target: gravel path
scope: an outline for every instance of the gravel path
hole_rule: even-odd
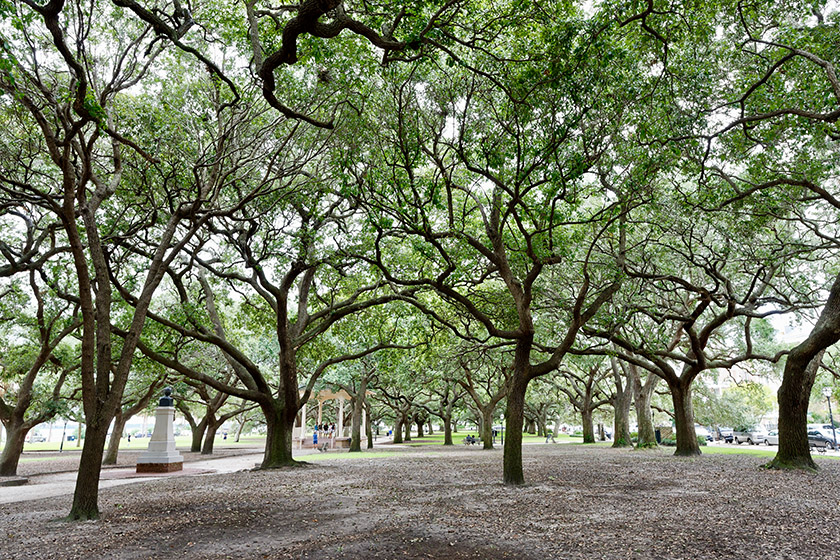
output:
[[[187,477],[102,490],[99,504],[104,517],[98,522],[70,523],[55,521],[69,511],[71,497],[11,504],[0,509],[0,558],[79,559],[83,558],[144,559],[171,557],[194,559],[259,558],[356,558],[537,559],[551,558],[704,559],[719,558],[784,559],[830,559],[839,557],[840,461],[816,458],[822,470],[818,474],[766,471],[759,467],[766,459],[744,455],[708,455],[694,459],[674,459],[670,450],[636,451],[574,445],[537,445],[524,447],[525,487],[506,487],[501,484],[501,450],[432,447],[403,450],[387,458],[358,458],[344,453],[312,457],[312,463],[300,468]]]

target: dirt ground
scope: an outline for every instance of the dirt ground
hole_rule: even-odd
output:
[[[829,559],[840,558],[840,461],[816,458],[821,468],[818,474],[766,471],[759,467],[767,459],[745,455],[707,455],[692,460],[671,457],[672,450],[636,451],[574,445],[536,445],[524,447],[525,487],[506,487],[501,484],[501,450],[437,447],[405,450],[387,458],[352,458],[338,454],[300,468],[175,478],[145,482],[103,490],[100,497],[101,521],[80,523],[57,521],[69,511],[71,497],[3,505],[0,511],[0,559],[156,559],[160,558],[217,559],[345,559],[386,558],[415,559],[592,559],[599,558],[644,559]]]

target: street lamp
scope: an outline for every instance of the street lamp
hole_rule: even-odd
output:
[[[831,408],[830,397],[832,393],[832,389],[829,387],[824,387],[823,393],[827,400],[828,405],[829,417],[832,428],[833,437],[834,441],[834,449],[837,450],[837,440],[835,427],[834,425],[832,412]]]

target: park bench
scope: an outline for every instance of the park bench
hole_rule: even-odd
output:
[[[466,445],[473,445],[478,444],[480,440],[476,438],[465,437],[463,440],[463,444]]]

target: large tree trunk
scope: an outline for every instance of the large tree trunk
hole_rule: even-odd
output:
[[[398,444],[403,443],[403,426],[402,417],[395,418],[395,423],[392,431],[393,435],[393,443]]]
[[[82,449],[75,488],[74,497],[68,519],[73,520],[90,520],[99,518],[98,499],[98,494],[102,463],[107,435],[107,428],[110,424],[111,418],[103,418],[101,410],[98,417],[89,418],[86,427],[85,444]]]
[[[483,449],[488,450],[494,449],[493,439],[492,435],[493,431],[492,427],[493,423],[494,411],[495,405],[491,404],[482,412],[482,433]]]
[[[365,391],[364,388],[358,392],[356,397],[351,399],[351,408],[352,412],[351,417],[351,439],[349,451],[352,452],[361,452],[361,423],[362,415],[364,412],[364,397]]]
[[[449,446],[454,445],[453,440],[452,424],[451,419],[451,412],[449,412],[443,417],[444,433],[444,445]]]
[[[19,462],[29,428],[19,423],[14,422],[6,426],[6,442],[1,455],[0,453],[0,476],[16,476]]]
[[[614,409],[613,448],[633,447],[630,434],[630,411],[632,403],[635,384],[634,376],[627,366],[620,363],[615,357],[610,358],[616,391],[612,401]]]
[[[108,443],[108,447],[103,460],[103,465],[115,465],[117,462],[119,447],[126,424],[130,417],[120,412],[115,415],[115,417],[110,439]]]
[[[525,401],[525,396],[528,384],[527,367],[520,364],[520,367],[514,367],[513,377],[508,397],[505,415],[507,438],[504,443],[503,480],[505,484],[514,485],[524,484],[524,475],[522,461],[522,447]],[[520,350],[518,347],[516,361],[520,361]]]
[[[593,411],[589,407],[585,406],[581,412],[583,435],[583,443],[595,443],[593,416]]]
[[[477,407],[475,410],[477,418],[476,426],[477,424],[478,437],[483,440],[483,432],[485,423],[484,418],[484,413],[482,409],[476,405]]]
[[[212,421],[208,424],[201,450],[201,455],[213,455],[215,438],[220,426],[217,422]]]
[[[288,412],[277,400],[266,403],[259,403],[264,414],[267,427],[266,443],[263,460],[260,466],[261,469],[277,468],[298,465],[299,463],[293,459],[292,450],[292,436],[295,413],[290,416]]]
[[[779,412],[779,448],[777,454],[767,467],[776,469],[791,468],[813,470],[818,468],[811,456],[807,433],[807,414],[811,391],[823,356],[823,350],[802,368],[802,358],[796,347],[788,357],[782,383],[778,391]]]
[[[424,432],[425,420],[421,418],[416,419],[417,431],[417,438],[421,438],[425,437]]]
[[[616,395],[614,411],[615,415],[614,420],[613,443],[612,447],[620,448],[623,447],[633,447],[630,432],[630,411],[632,403],[632,390],[625,390]],[[627,384],[632,388],[632,384]]]
[[[660,378],[650,373],[643,386],[637,368],[634,372],[635,398],[635,407],[638,429],[638,433],[637,448],[648,448],[657,447],[654,425],[650,406],[653,392]]]
[[[536,424],[534,420],[532,419],[527,419],[526,426],[527,426],[526,431],[527,433],[531,435],[535,435],[537,431]]]
[[[404,437],[404,441],[411,441],[411,433],[412,423],[410,419],[411,418],[405,418],[403,422],[404,428],[405,428]]]
[[[840,274],[838,274],[831,288],[827,302],[807,339],[791,350],[786,362],[782,383],[778,392],[779,416],[779,449],[776,456],[767,466],[771,468],[796,468],[813,470],[817,468],[811,457],[807,439],[807,408],[814,379],[825,349],[840,340]]]
[[[676,456],[696,456],[701,454],[699,445],[694,427],[694,421],[690,382],[681,380],[675,383],[669,383],[675,414],[674,418],[676,430]]]
[[[208,425],[208,419],[205,417],[193,427],[191,438],[191,445],[190,452],[200,452],[202,449],[202,445]]]

